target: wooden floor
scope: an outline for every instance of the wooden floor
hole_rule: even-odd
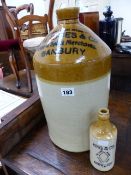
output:
[[[32,96],[32,93],[29,93],[27,87],[27,83],[26,74],[25,70],[21,70],[20,73],[21,83],[21,87],[19,90],[16,86],[16,83],[15,76],[12,74],[8,76],[4,77],[4,79],[2,80],[0,80],[0,89],[11,93],[25,97],[29,97]],[[35,77],[33,70],[31,73],[32,77],[33,87],[33,91],[36,91],[37,89],[37,87]]]

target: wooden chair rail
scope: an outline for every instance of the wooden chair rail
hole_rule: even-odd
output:
[[[45,14],[44,16],[32,15],[27,15],[23,17],[18,20],[18,26],[22,26],[23,24],[29,21],[30,22],[36,21],[40,21],[41,23],[45,23],[46,24],[48,20],[48,16]]]
[[[22,11],[25,10],[31,14],[34,14],[34,6],[31,2],[30,4],[24,4],[18,7],[14,8],[10,8],[9,12],[10,11],[16,18],[18,18],[18,14]]]

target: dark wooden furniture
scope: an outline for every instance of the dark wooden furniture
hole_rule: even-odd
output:
[[[111,89],[125,91],[131,92],[131,54],[126,54],[118,53],[115,51],[113,51],[112,56],[112,62],[111,79]]]
[[[91,29],[98,35],[99,33],[99,12],[82,12],[84,13],[80,13],[79,16],[80,22],[82,23]]]
[[[9,9],[6,4],[5,0],[1,0],[2,5],[5,13],[6,18],[9,24],[13,35],[13,39],[16,40],[17,40],[18,45],[17,47],[19,48],[19,52],[25,66],[27,79],[28,89],[29,93],[32,93],[32,85],[31,74],[29,64],[29,60],[28,60],[23,47],[22,41],[20,36],[20,32],[18,26],[18,20],[13,16],[9,10]],[[20,79],[19,75],[18,66],[16,61],[15,52],[14,54],[14,49],[10,49],[9,52],[10,53],[9,56],[9,61],[11,65],[13,72],[16,78],[16,84],[19,89],[21,85],[20,84]]]
[[[29,3],[31,4],[24,4],[15,8],[10,8],[10,12],[17,18],[18,18],[18,15],[21,11],[26,10],[28,14],[29,13],[31,15],[35,14],[34,13],[34,7],[33,3]]]
[[[50,0],[49,3],[48,15],[47,13],[48,17],[48,20],[49,30],[52,30],[53,28],[53,12],[55,0]]]
[[[0,131],[0,143],[2,143],[0,149],[2,156],[2,162],[5,167],[3,168],[11,167],[9,168],[21,175],[25,175],[29,174],[34,175],[80,175],[101,175],[105,174],[110,175],[131,175],[131,136],[131,108],[130,110],[131,102],[131,94],[123,92],[115,91],[111,91],[110,95],[109,106],[111,116],[111,120],[115,123],[118,129],[118,134],[116,156],[116,160],[114,168],[108,172],[104,173],[98,171],[91,166],[89,159],[89,152],[77,153],[73,153],[65,151],[59,148],[52,143],[49,137],[48,129],[43,115],[42,121],[40,120],[31,131],[26,134],[27,130],[31,124],[31,111],[28,104],[28,110],[26,112],[24,109],[24,115],[22,116],[19,114],[17,118],[15,117],[9,124],[8,117],[6,118]],[[32,110],[36,110],[37,112],[32,115],[32,122],[35,119],[40,119],[39,114],[41,113],[41,109],[39,105],[39,98],[35,96],[36,100],[34,104],[30,102],[32,107]],[[13,146],[16,144],[16,140],[20,141],[14,148]],[[28,115],[29,119],[27,123],[26,115]],[[11,146],[13,148],[9,153]],[[38,114],[38,107],[40,112]],[[24,139],[21,138],[25,135]],[[27,112],[29,109],[29,113]]]
[[[0,81],[0,90],[6,91],[6,92],[20,96],[27,98],[31,97],[34,94],[32,93],[30,93],[28,92],[27,87],[27,82],[25,74],[25,70],[20,70],[19,73],[22,80],[21,84],[21,88],[19,90],[15,85],[14,87],[15,82],[15,78],[13,74],[11,74],[5,77],[1,80]],[[32,77],[33,88],[33,92],[34,92],[35,88],[36,90],[36,85],[34,85],[35,79],[34,72],[32,69],[31,73]]]
[[[0,155],[3,155],[9,151],[17,142],[21,140],[24,135],[31,129],[33,125],[36,125],[37,121],[41,118],[39,117],[42,113],[43,116],[43,111],[41,105],[37,89],[37,87],[34,73],[32,72],[33,91],[34,91],[33,95],[29,98],[28,97],[25,103],[23,103],[6,115],[1,119],[2,121],[2,123],[0,123],[0,141],[4,141],[3,142],[0,142]],[[14,78],[13,75],[10,75],[5,78],[5,83],[8,87],[8,83],[10,82],[10,86],[13,86],[13,82]],[[20,95],[21,91],[26,87],[22,87],[20,90],[12,92],[13,93],[17,95]],[[7,146],[4,151],[3,149],[3,143]],[[22,70],[21,75],[22,77],[24,73],[24,72]],[[5,142],[11,141],[11,143],[6,144]],[[7,134],[7,135],[5,138],[4,135]],[[24,76],[23,79],[25,79],[26,78]],[[25,81],[27,80],[23,80]]]
[[[19,6],[18,7],[9,9],[9,10],[13,15],[16,19],[16,25],[14,27],[16,28],[17,26],[20,30],[17,29],[13,30],[13,34],[18,35],[15,37],[21,37],[22,39],[23,40],[39,36],[46,36],[48,34],[47,23],[48,20],[47,15],[42,16],[34,15],[34,6],[31,2],[30,4],[26,4]],[[18,14],[22,11],[27,11],[27,15],[22,16],[24,17],[18,18]],[[18,30],[18,32],[15,31]],[[10,21],[9,22],[11,25]],[[12,25],[11,26],[12,28]]]
[[[0,6],[0,40],[4,40],[12,38],[12,33],[9,25],[6,19],[3,8],[4,7]],[[7,51],[3,52],[0,52],[0,65],[1,63],[4,68],[3,71],[4,72],[4,76],[6,76],[10,74],[11,72],[11,71],[8,58],[9,56]],[[9,10],[11,8],[16,8],[13,6],[8,6]]]
[[[12,38],[12,33],[9,25],[6,19],[3,8],[4,7],[0,6],[0,40],[3,40],[7,39]],[[14,8],[16,7],[10,6],[8,6],[9,10],[10,8]]]
[[[13,34],[13,39],[18,39],[19,47],[19,52],[25,66],[27,78],[27,82],[29,91],[29,93],[32,93],[33,90],[31,78],[30,67],[29,61],[25,52],[25,50],[23,47],[23,40],[22,36],[23,36],[30,38],[42,35],[46,36],[48,32],[47,27],[47,22],[49,26],[50,31],[51,30],[53,26],[52,21],[52,15],[54,3],[54,0],[50,0],[48,16],[45,14],[44,16],[32,15],[33,11],[34,11],[32,8],[32,4],[28,5],[30,6],[24,5],[22,6],[17,9],[13,10],[13,9],[10,11],[6,4],[5,0],[1,0],[4,11],[6,15],[6,18],[9,24]],[[13,72],[16,78],[16,83],[18,88],[22,87],[21,86],[21,83],[19,73],[18,64],[17,64],[15,55],[12,49],[11,48],[11,53],[9,59]],[[31,14],[25,16],[20,19],[17,18],[17,13],[24,9],[29,10],[31,10]],[[39,22],[37,25],[32,22],[36,21]],[[24,26],[24,30],[21,29],[23,29],[23,25]],[[25,30],[26,27],[27,30]],[[38,30],[36,29],[39,28]],[[38,31],[39,31],[41,32],[37,32]],[[28,22],[28,26],[27,24]]]
[[[8,10],[12,13],[10,14],[14,14],[13,15],[16,19],[20,19],[18,18],[18,14],[19,14],[24,11],[25,12],[26,10],[26,15],[33,15],[34,13],[34,5],[31,3],[27,4],[24,4],[19,6],[15,8],[11,8]],[[24,25],[20,27],[20,31],[22,31],[22,32],[26,30],[27,32],[25,32],[23,33],[26,33],[26,38],[28,38],[28,33],[27,29],[28,31],[28,25],[27,24],[25,25],[24,23]],[[31,26],[31,21],[30,24],[29,26]],[[22,38],[22,35],[21,36]]]

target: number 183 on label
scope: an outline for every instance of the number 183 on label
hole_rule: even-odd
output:
[[[74,88],[61,88],[61,95],[64,96],[74,96],[75,94],[74,92]]]

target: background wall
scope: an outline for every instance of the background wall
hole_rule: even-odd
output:
[[[131,37],[131,18],[130,20],[131,12],[131,0],[116,0],[118,1],[114,0],[111,0],[110,2],[112,9],[114,13],[114,17],[122,17],[124,18],[123,23],[123,30],[126,30],[126,34],[130,35]]]
[[[121,0],[117,1],[111,0],[74,0],[56,0],[55,5],[55,9],[68,6],[68,2],[69,4],[69,6],[74,6],[76,1],[76,5],[80,7],[81,11],[94,11],[98,10],[100,13],[100,19],[104,18],[103,14],[102,14],[105,9],[105,6],[110,4],[114,13],[114,17],[122,17],[124,18],[123,25],[123,30],[126,30],[126,34],[130,35],[131,37],[131,25],[130,14],[131,0]],[[49,0],[6,0],[7,4],[10,5],[18,6],[25,3],[33,3],[35,7],[35,14],[44,15],[42,14],[47,13],[48,10]],[[56,25],[56,16],[54,12],[54,22]]]

